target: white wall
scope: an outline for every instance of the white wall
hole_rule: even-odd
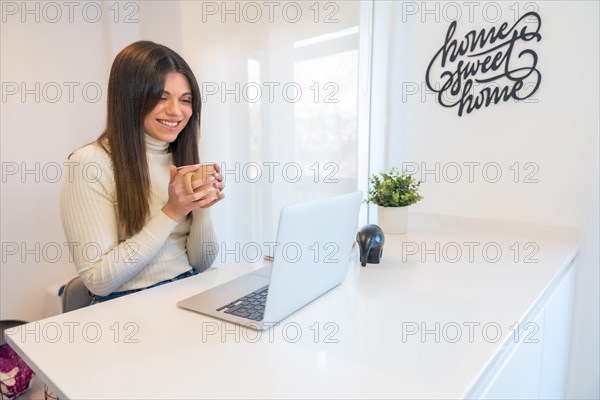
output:
[[[2,2],[1,73],[2,90],[0,123],[2,175],[1,208],[2,255],[0,273],[0,319],[36,320],[57,307],[44,307],[44,303],[53,297],[46,294],[47,288],[65,282],[76,274],[70,258],[60,219],[59,202],[61,179],[67,167],[63,164],[72,151],[96,138],[104,128],[106,108],[106,89],[110,67],[115,56],[125,45],[142,38],[159,41],[179,50],[181,42],[178,29],[154,29],[169,19],[177,27],[179,15],[178,4],[161,5],[157,2],[108,2],[74,3],[70,6],[58,1],[47,7],[44,2]]]
[[[62,18],[55,22],[55,10],[47,9],[44,14],[41,2],[28,3],[34,14],[25,14],[20,2],[2,2],[1,49],[1,73],[2,91],[0,124],[2,173],[1,216],[2,247],[0,317],[33,320],[41,317],[44,294],[48,284],[75,275],[71,266],[60,219],[59,206],[59,190],[65,162],[69,154],[77,147],[91,140],[98,135],[104,123],[105,107],[105,82],[108,76],[108,60],[105,23],[102,19],[95,23],[84,21],[80,8],[75,10],[71,23],[66,9],[61,10]],[[95,19],[94,9],[88,9],[89,21]],[[22,89],[32,91],[25,95]],[[69,85],[74,88],[71,96]],[[88,84],[88,92],[82,89]]]
[[[598,48],[598,2],[477,2],[475,9],[460,2],[375,2],[380,19],[393,21],[391,33],[381,32],[374,38],[381,48],[375,59],[375,79],[389,80],[386,89],[390,98],[385,110],[387,117],[384,135],[388,145],[384,162],[386,167],[408,163],[409,167],[419,166],[417,176],[426,182],[422,186],[425,200],[415,206],[416,211],[522,221],[579,227],[587,216],[596,139],[598,135]],[[456,108],[445,108],[438,104],[435,96],[425,86],[425,74],[429,63],[443,43],[451,18],[457,14],[457,4],[461,14],[454,37],[461,38],[471,29],[498,27],[502,22],[515,23],[516,4],[521,16],[527,7],[536,7],[542,19],[541,31],[542,39],[540,43],[527,43],[538,55],[538,67],[542,76],[540,89],[529,102],[504,102],[458,117]],[[480,166],[474,166],[473,182],[469,182],[468,162],[478,162]],[[422,174],[425,168],[433,171],[439,162],[438,183],[435,174]],[[457,165],[461,167],[462,177],[453,184]],[[538,183],[526,183],[525,179],[531,172]],[[493,184],[497,165],[502,175],[499,181]],[[515,163],[519,163],[519,176],[515,175]],[[483,168],[486,164],[489,168],[484,175]],[[502,14],[496,16],[497,6]]]

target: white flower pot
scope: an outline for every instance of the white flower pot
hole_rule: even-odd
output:
[[[408,210],[409,206],[399,207],[386,207],[378,206],[378,224],[385,234],[403,234],[407,232],[408,214]]]

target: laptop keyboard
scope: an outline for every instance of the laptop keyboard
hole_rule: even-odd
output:
[[[222,311],[226,313],[245,318],[256,321],[261,321],[263,318],[265,307],[268,291],[268,285],[253,292],[217,309],[216,311]]]

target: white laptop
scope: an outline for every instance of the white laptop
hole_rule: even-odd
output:
[[[280,216],[273,264],[188,298],[177,303],[179,307],[259,330],[267,329],[341,283],[346,276],[358,222],[358,217],[362,195],[361,191],[282,208]]]

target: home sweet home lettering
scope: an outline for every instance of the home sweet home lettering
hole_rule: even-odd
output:
[[[454,20],[448,28],[445,40],[429,64],[426,74],[426,83],[429,89],[437,93],[438,103],[445,107],[457,107],[459,117],[476,110],[513,99],[522,100],[530,98],[539,88],[541,81],[541,74],[538,68],[538,56],[532,46],[541,40],[541,18],[537,12],[527,12],[511,26],[505,22],[498,27],[470,31],[459,39],[455,38],[457,24]]]

